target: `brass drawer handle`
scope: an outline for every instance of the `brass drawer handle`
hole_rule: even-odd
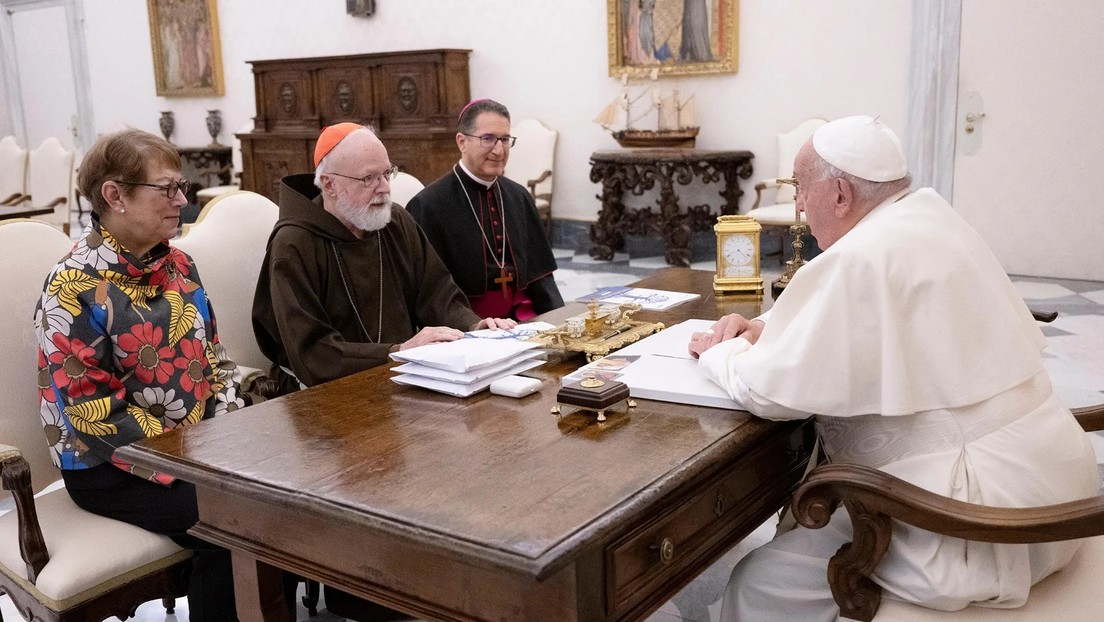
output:
[[[674,545],[670,538],[665,538],[658,544],[652,544],[650,547],[651,550],[658,550],[660,561],[665,564],[670,563],[673,558],[674,552]]]

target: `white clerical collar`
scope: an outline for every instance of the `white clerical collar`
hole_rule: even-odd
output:
[[[491,187],[492,187],[497,178],[489,182],[482,179],[473,174],[465,165],[461,159],[458,163],[463,172],[471,179],[489,189]]]

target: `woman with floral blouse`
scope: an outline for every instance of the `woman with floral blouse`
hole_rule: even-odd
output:
[[[181,178],[181,161],[173,145],[147,132],[129,129],[99,138],[82,161],[78,178],[79,190],[92,204],[91,222],[72,249],[48,276],[35,318],[39,345],[41,414],[55,464],[61,468],[66,488],[78,507],[168,536],[194,553],[188,593],[190,620],[235,620],[230,553],[186,534],[198,519],[194,485],[120,461],[114,450],[129,443],[244,407],[240,391],[240,373],[219,342],[213,310],[191,258],[167,242],[176,234],[189,183]]]

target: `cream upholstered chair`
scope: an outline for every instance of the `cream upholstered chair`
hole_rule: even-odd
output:
[[[264,196],[253,192],[236,190],[213,197],[203,208],[194,223],[184,225],[181,237],[174,241],[175,245],[192,257],[214,309],[219,337],[229,356],[240,368],[243,378],[243,389],[248,389],[253,380],[267,373],[272,364],[260,351],[252,328],[252,304],[262,263],[266,253],[268,239],[279,214],[279,207]],[[319,597],[319,583],[308,580],[303,602],[312,616],[316,614]]]
[[[54,208],[51,213],[34,217],[60,228],[68,235],[70,224],[70,199],[73,195],[74,185],[74,168],[75,156],[74,152],[66,150],[56,138],[50,136],[38,147],[30,152],[28,176],[28,196],[21,206],[33,209]]]
[[[141,602],[185,595],[190,552],[177,547],[170,539],[121,522],[95,515],[76,507],[63,487],[40,492],[61,478],[51,460],[39,413],[37,347],[33,318],[46,276],[61,257],[71,249],[73,243],[53,226],[33,220],[21,219],[0,223],[0,273],[5,294],[0,302],[0,342],[5,344],[4,356],[0,358],[0,467],[4,488],[12,493],[17,509],[0,516],[0,593],[8,593],[20,614],[31,620],[101,620],[111,616],[128,617]]]
[[[243,169],[241,143],[236,133],[247,133],[253,130],[254,124],[250,122],[237,131],[233,136],[231,144],[231,171],[233,179],[237,179],[239,183],[214,186],[200,189],[196,193],[197,202],[201,207],[214,198],[218,196],[239,190],[241,176]]]
[[[512,125],[511,133],[517,137],[517,144],[512,148],[505,172],[507,177],[528,188],[534,199],[538,214],[545,227],[546,235],[551,235],[551,209],[555,152],[558,135],[557,131],[546,127],[540,121],[533,119],[526,119]]]
[[[390,193],[392,202],[405,207],[409,200],[424,188],[424,184],[415,177],[404,172],[399,172],[394,180],[390,182]]]
[[[279,213],[279,207],[264,196],[248,191],[236,191],[215,197],[201,211],[195,223],[184,226],[183,235],[173,243],[192,257],[214,309],[219,337],[229,356],[242,370],[244,378],[255,372],[268,373],[271,363],[261,352],[255,340],[252,324],[252,306],[257,281],[266,251],[268,239]]]
[[[777,183],[776,178],[788,178],[793,176],[793,163],[797,153],[817,128],[826,123],[825,119],[813,118],[804,121],[791,131],[777,134],[778,160],[777,177],[763,180],[755,184],[756,198],[751,210],[747,214],[758,222],[763,228],[766,235],[777,234],[783,241],[780,245],[780,255],[784,253],[784,239],[789,226],[795,223],[795,193],[793,185]],[[775,189],[773,201],[769,203],[763,200],[763,192],[769,189]],[[801,214],[803,222],[805,217]]]
[[[22,200],[26,192],[27,151],[19,146],[14,136],[7,136],[0,140],[0,205],[11,205]]]
[[[811,528],[823,527],[840,502],[848,508],[854,528],[853,543],[842,548],[829,562],[828,577],[843,620],[887,622],[1036,622],[1045,621],[1086,622],[1104,619],[1099,602],[1100,579],[1104,574],[1104,495],[1058,505],[1029,508],[997,508],[964,503],[936,495],[876,469],[848,464],[821,464],[808,475],[795,494],[792,507],[799,522]],[[1007,543],[1034,543],[1087,538],[1067,567],[1032,586],[1025,606],[1014,609],[994,609],[975,605],[953,612],[938,611],[881,597],[881,589],[869,579],[888,547],[892,533],[891,520],[897,520],[934,532],[975,541]],[[1073,410],[1085,431],[1104,430],[1104,405]]]

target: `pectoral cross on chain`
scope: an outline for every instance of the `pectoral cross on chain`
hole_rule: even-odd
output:
[[[514,277],[503,267],[500,267],[500,277],[493,280],[495,284],[501,284],[502,292],[504,299],[509,299],[508,287],[508,283],[514,281]]]

